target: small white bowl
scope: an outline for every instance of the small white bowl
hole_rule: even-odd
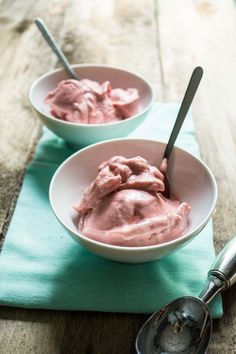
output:
[[[191,210],[189,218],[189,224],[185,234],[178,239],[158,245],[141,247],[124,247],[105,244],[95,241],[84,236],[79,232],[77,227],[78,221],[78,213],[75,212],[72,207],[77,201],[81,200],[84,190],[96,177],[99,164],[115,155],[120,155],[131,158],[138,155],[144,157],[150,164],[159,166],[165,148],[165,144],[157,141],[140,139],[119,139],[95,144],[78,151],[62,163],[55,173],[51,181],[49,194],[51,206],[56,216],[60,222],[73,238],[88,250],[98,255],[112,260],[129,263],[140,263],[162,258],[179,249],[195,237],[204,227],[207,223],[214,209],[217,198],[217,187],[215,179],[212,173],[204,163],[189,153],[185,151],[175,147],[169,160],[169,169],[172,192],[181,202],[186,201],[191,205]]]
[[[125,137],[143,122],[153,103],[154,97],[153,91],[151,85],[146,81],[140,77],[130,72],[117,68],[101,65],[83,64],[85,65],[75,65],[73,66],[79,78],[84,79],[84,78],[96,81],[100,83],[109,80],[113,88],[121,88],[126,89],[130,87],[138,89],[139,95],[140,110],[136,115],[118,122],[102,124],[83,124],[67,122],[54,117],[50,113],[50,108],[45,104],[44,100],[48,93],[56,87],[59,82],[69,78],[64,69],[61,69],[49,72],[37,79],[31,86],[29,92],[29,98],[32,105],[41,120],[49,129],[69,143],[80,146],[85,146],[97,142],[110,139]]]

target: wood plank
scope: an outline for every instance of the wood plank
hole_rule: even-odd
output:
[[[35,78],[54,67],[56,62],[55,58],[41,40],[33,23],[33,20],[40,8],[40,2],[28,1],[27,5],[22,2],[12,2],[2,1],[0,23],[1,23],[0,42],[1,57],[0,84],[1,115],[0,146],[1,153],[0,158],[1,173],[0,174],[0,203],[1,207],[0,220],[0,226],[1,236],[5,234],[10,220],[21,185],[25,167],[32,157],[34,149],[40,133],[40,129],[41,125],[32,112],[28,98],[28,89]],[[58,15],[51,23],[52,29],[60,27],[61,16]],[[41,10],[44,2],[41,0]],[[32,18],[28,17],[31,12]],[[48,17],[50,19],[50,10]]]
[[[164,96],[166,101],[180,101],[186,86],[187,81],[194,66],[199,65],[203,66],[205,73],[194,104],[194,113],[198,139],[201,149],[202,157],[212,170],[216,177],[219,191],[219,196],[216,210],[214,214],[214,239],[217,250],[221,248],[224,242],[236,233],[235,211],[236,207],[235,182],[236,172],[236,126],[235,113],[236,109],[235,92],[236,73],[235,69],[236,49],[235,45],[236,39],[236,7],[234,1],[228,0],[222,2],[197,0],[193,1],[181,0],[175,2],[168,0],[160,0],[156,2],[157,7],[162,70],[164,83]],[[222,343],[224,343],[224,353],[232,353],[236,352],[235,333],[235,322],[236,304],[232,302],[236,292],[234,288],[224,295],[225,317],[216,323],[212,342],[208,353],[222,353]]]
[[[154,17],[154,11],[152,1],[149,0],[145,2],[145,7],[143,0],[139,0],[134,3],[130,0],[109,1],[105,0],[99,1],[99,7],[96,0],[91,0],[86,3],[82,2],[78,5],[78,1],[74,1],[69,11],[65,14],[64,23],[63,50],[72,62],[103,63],[108,65],[121,67],[128,70],[134,71],[148,80],[153,84],[160,98],[162,94],[162,87],[160,67],[157,59],[156,48],[156,37]]]
[[[29,310],[30,311],[10,308],[3,308],[1,311],[1,318],[0,327],[5,336],[1,333],[0,338],[0,352],[6,354],[14,353],[17,354],[30,354],[34,353],[57,354],[61,353],[60,347],[61,347],[63,337],[62,334],[64,331],[66,323],[63,313],[59,312],[53,312],[42,310],[43,311]]]

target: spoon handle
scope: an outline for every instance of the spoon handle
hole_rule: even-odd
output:
[[[217,293],[232,286],[236,281],[236,235],[228,242],[216,258],[212,266],[210,271],[208,273],[208,281],[203,290],[199,296],[205,303],[209,303]]]
[[[200,67],[196,67],[193,72],[191,77],[187,88],[177,117],[172,131],[163,156],[163,159],[166,158],[168,159],[172,150],[177,137],[181,128],[186,115],[192,102],[200,82],[203,74],[203,69]]]
[[[70,76],[72,78],[76,80],[80,80],[79,79],[75,71],[72,67],[62,51],[61,50],[55,39],[44,22],[41,18],[36,18],[35,23],[42,34],[44,38],[49,45],[57,56],[59,60],[64,67],[67,72]]]

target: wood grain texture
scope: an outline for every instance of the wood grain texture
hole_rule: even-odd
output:
[[[36,16],[43,17],[71,62],[105,63],[125,68],[136,72],[148,79],[154,86],[157,100],[162,101],[180,101],[194,65],[203,65],[205,74],[194,103],[194,113],[198,139],[203,157],[216,176],[219,188],[219,199],[214,218],[214,239],[218,251],[223,244],[236,230],[236,199],[234,191],[236,164],[235,158],[236,130],[235,110],[236,104],[234,99],[236,72],[234,67],[236,57],[235,4],[234,0],[215,1],[189,0],[179,0],[175,2],[168,0],[113,0],[102,0],[98,2],[94,0],[80,1],[76,0],[28,1],[0,0],[0,40],[1,60],[0,71],[0,152],[0,227],[2,238],[6,233],[21,185],[26,165],[31,160],[42,127],[32,111],[27,96],[28,88],[35,78],[58,65],[57,60],[40,36],[33,22]],[[0,354],[66,354],[70,353],[89,354],[124,354],[134,353],[134,342],[136,334],[147,316],[140,315],[34,310],[1,308],[0,321]],[[222,320],[214,322],[214,331],[209,353],[230,354],[236,353],[236,306],[234,302],[235,288],[224,294],[224,304],[225,314]]]
[[[236,8],[234,0],[221,2],[196,0],[191,2],[183,0],[175,2],[168,0],[158,0],[158,22],[160,34],[160,45],[164,95],[166,101],[180,100],[193,67],[199,65],[203,66],[205,72],[194,105],[194,113],[197,137],[201,148],[202,158],[212,170],[216,178],[219,192],[217,206],[213,217],[214,229],[214,241],[218,252],[224,243],[236,233],[236,196],[234,192],[235,188],[236,164],[236,120],[235,116],[236,106],[235,96],[236,80],[235,60],[236,56]],[[236,352],[235,336],[236,332],[236,304],[233,300],[236,294],[235,287],[223,295],[225,315],[222,320],[215,323],[213,339],[209,349],[209,353],[222,353],[222,343],[224,343],[224,353],[232,353]]]
[[[38,119],[33,115],[28,98],[28,92],[30,85],[37,77],[55,66],[56,60],[51,54],[50,50],[42,42],[32,21],[39,12],[40,6],[40,2],[29,1],[23,5],[23,2],[8,2],[2,1],[1,5],[0,18],[1,29],[0,34],[1,68],[0,66],[0,98],[1,104],[0,113],[1,124],[0,137],[0,203],[1,207],[0,220],[0,227],[3,237],[6,232],[16,201],[21,185],[26,165],[33,156],[34,149],[40,133],[40,124]],[[59,15],[50,23],[53,29],[60,26],[61,18]],[[46,10],[50,12],[50,8]]]

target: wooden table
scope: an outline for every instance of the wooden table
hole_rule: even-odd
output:
[[[193,106],[198,141],[201,148],[202,157],[212,170],[216,177],[219,189],[218,204],[213,218],[214,224],[214,240],[217,252],[236,231],[236,196],[235,189],[236,167],[236,30],[236,3],[232,0],[217,1],[203,0],[135,0],[89,0],[85,1],[79,0],[26,1],[0,0],[0,51],[1,55],[0,78],[0,108],[1,112],[0,149],[0,203],[1,207],[0,222],[2,241],[7,230],[22,182],[26,165],[32,158],[41,130],[41,125],[31,109],[27,94],[28,88],[34,79],[58,65],[55,57],[42,39],[34,24],[35,17],[42,16],[58,40],[69,59],[75,63],[89,62],[110,64],[132,70],[143,76],[153,84],[157,100],[167,102],[181,100],[193,67],[197,65],[203,66],[205,74]],[[134,339],[138,330],[148,316],[144,315],[29,310],[9,308],[0,308],[0,353],[39,354],[76,353],[83,354],[119,354],[134,353]],[[236,292],[235,286],[223,296],[225,314],[221,320],[214,322],[214,332],[208,353],[236,353],[236,304],[234,300]]]

